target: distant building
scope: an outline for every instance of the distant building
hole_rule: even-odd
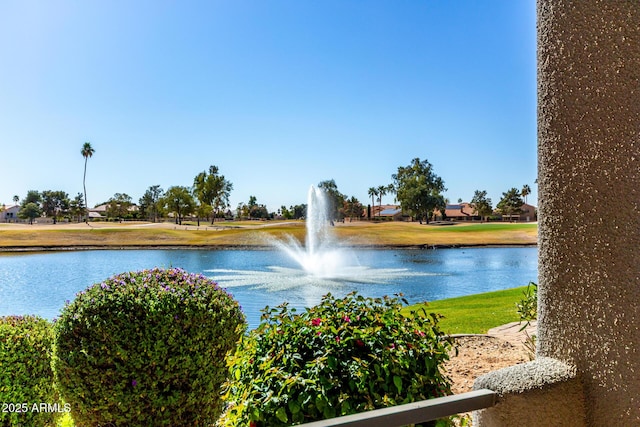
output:
[[[523,204],[519,212],[509,215],[502,215],[502,221],[511,221],[528,222],[537,220],[537,214],[536,209],[534,206],[527,204]]]
[[[0,222],[16,222],[18,219],[18,213],[20,209],[20,205],[14,205],[10,206],[5,206],[3,210],[0,213]]]
[[[434,216],[439,219],[442,219],[458,221],[468,221],[479,220],[483,219],[478,215],[474,213],[474,207],[469,203],[463,202],[456,204],[447,204],[445,208],[445,215],[443,219],[442,215],[439,210],[434,211]]]

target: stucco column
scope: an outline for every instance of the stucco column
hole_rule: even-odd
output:
[[[640,425],[640,0],[556,0],[552,1],[538,0],[538,58],[539,254],[538,356],[550,357],[574,365],[583,383],[586,402],[586,420],[589,425]]]

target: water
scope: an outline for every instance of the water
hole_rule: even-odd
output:
[[[179,267],[191,272],[204,274],[217,281],[239,301],[252,328],[259,323],[260,309],[287,301],[294,307],[301,308],[316,305],[327,291],[339,297],[355,290],[365,296],[378,297],[403,292],[410,303],[414,303],[509,288],[526,285],[530,281],[537,281],[537,247],[519,247],[515,248],[480,248],[424,250],[340,250],[350,259],[341,274],[315,275],[304,271],[296,260],[277,250],[125,250],[81,251],[6,255],[0,256],[0,315],[21,314],[36,314],[51,319],[57,317],[66,300],[72,300],[77,292],[120,272],[157,267]]]

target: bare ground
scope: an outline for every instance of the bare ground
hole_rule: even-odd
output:
[[[525,343],[527,335],[535,334],[537,325],[535,321],[523,331],[519,330],[521,325],[515,322],[489,330],[487,335],[459,336],[455,339],[457,351],[452,349],[449,360],[445,365],[445,369],[452,381],[452,393],[457,394],[471,391],[476,378],[492,371],[522,363],[528,362],[530,358]],[[462,414],[470,423],[470,414]]]

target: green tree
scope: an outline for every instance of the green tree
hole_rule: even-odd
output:
[[[38,217],[42,214],[42,210],[38,204],[33,202],[23,203],[23,204],[18,212],[18,217],[24,219],[29,219],[29,224],[33,224],[33,220]]]
[[[131,197],[125,193],[115,193],[113,197],[109,199],[107,203],[107,207],[106,212],[108,218],[120,219],[127,218],[131,216],[130,209],[133,205]]]
[[[148,188],[145,192],[143,196],[139,199],[139,203],[140,213],[141,217],[154,222],[157,222],[159,214],[160,208],[159,204],[162,197],[165,191],[158,185],[153,185]]]
[[[372,203],[371,204],[372,208],[375,204],[375,197],[377,197],[378,193],[378,191],[376,187],[370,187],[368,190],[368,194],[371,198]],[[369,209],[369,216],[371,216],[371,212]]]
[[[398,167],[398,172],[392,175],[397,195],[397,199],[400,203],[403,210],[420,221],[425,220],[427,224],[435,209],[439,209],[442,213],[446,206],[445,199],[441,193],[446,191],[443,180],[433,172],[433,166],[426,160],[422,161],[418,158],[414,158],[408,166],[404,167]]]
[[[183,186],[172,186],[167,190],[162,199],[162,204],[166,207],[169,212],[173,212],[175,216],[175,223],[181,225],[182,221],[185,216],[193,213],[195,208],[195,201],[193,196],[188,188]]]
[[[46,190],[41,193],[42,209],[46,216],[53,219],[53,223],[56,224],[58,217],[65,214],[69,209],[69,197],[67,193],[63,191],[58,191]]]
[[[18,195],[14,195],[12,201],[13,199],[13,201],[16,205],[19,201],[19,197]]]
[[[291,219],[293,218],[293,214],[291,210],[290,210],[284,205],[282,205],[280,209],[281,214],[284,219]]]
[[[84,201],[82,193],[78,193],[74,199],[70,201],[69,206],[69,213],[72,219],[76,219],[79,223],[84,215],[85,209]]]
[[[492,202],[490,198],[487,198],[487,192],[484,190],[476,190],[473,197],[471,201],[471,205],[473,208],[473,213],[480,216],[485,220],[487,216],[491,215],[493,211]]]
[[[84,166],[83,183],[84,192],[85,210],[86,216],[85,220],[88,221],[88,211],[86,185],[86,178],[87,162],[89,157],[92,157],[95,151],[89,142],[85,142],[81,150],[81,153],[85,160]]]
[[[342,220],[344,217],[344,211],[343,207],[346,196],[339,192],[337,185],[333,179],[329,180],[321,181],[317,187],[327,192],[329,201],[329,208],[331,216],[334,220]]]
[[[377,191],[379,206],[379,210],[378,214],[379,218],[381,216],[382,206],[382,200],[383,196],[387,194],[387,190],[388,186],[381,185],[377,187]]]
[[[362,205],[356,197],[353,196],[345,201],[345,214],[349,216],[350,222],[355,218],[360,219],[362,216],[362,209],[363,209]]]
[[[305,217],[306,216],[307,206],[306,204],[302,204],[300,205],[296,205],[291,208],[293,212],[293,218],[296,219],[300,219]]]
[[[222,210],[228,206],[230,193],[233,188],[232,183],[225,178],[224,175],[219,174],[219,170],[217,166],[211,165],[208,172],[204,171],[198,174],[194,179],[194,194],[201,204],[206,204],[212,206],[212,225],[215,220],[215,217],[219,215]]]
[[[531,189],[529,185],[525,184],[522,189],[520,193],[520,194],[524,199],[524,203],[527,203],[527,197],[530,193],[531,195]]]
[[[523,201],[520,195],[520,191],[514,187],[507,191],[508,192],[502,193],[503,197],[497,206],[503,216],[508,216],[510,219],[512,215],[520,213]]]

